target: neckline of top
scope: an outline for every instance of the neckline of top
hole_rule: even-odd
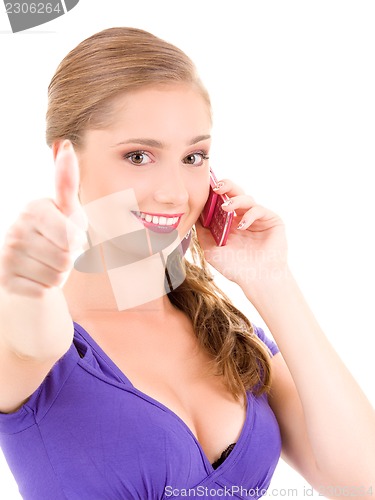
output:
[[[172,410],[161,402],[151,396],[136,388],[129,378],[125,374],[114,362],[84,328],[78,323],[74,322],[74,329],[91,347],[102,359],[121,382],[132,392],[153,405],[158,407],[170,415],[178,421],[183,429],[191,436],[197,447],[204,463],[207,474],[219,474],[223,469],[228,467],[235,463],[242,449],[246,444],[248,432],[252,425],[254,416],[253,413],[253,399],[249,393],[247,393],[247,403],[245,419],[235,446],[225,461],[215,469],[213,467],[202,447],[198,439],[184,420]],[[86,352],[80,360],[83,361],[86,357]]]

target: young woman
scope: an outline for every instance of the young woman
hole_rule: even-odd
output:
[[[177,48],[142,30],[122,28],[104,30],[82,42],[64,58],[50,84],[46,142],[52,147],[56,165],[56,198],[31,202],[9,230],[1,254],[0,297],[0,444],[25,500],[100,499],[116,500],[178,498],[183,496],[257,498],[265,495],[280,454],[316,489],[329,498],[350,496],[362,500],[375,492],[375,412],[331,346],[308,307],[288,267],[287,248],[283,222],[228,178],[219,181],[215,190],[231,199],[222,209],[235,213],[227,244],[218,248],[209,230],[198,222],[209,193],[210,101],[190,59]],[[264,319],[277,343],[250,322],[215,284],[206,261],[239,286]],[[86,234],[89,240],[77,261],[72,257]],[[184,256],[189,245],[193,261]]]

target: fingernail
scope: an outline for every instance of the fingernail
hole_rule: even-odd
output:
[[[228,206],[233,203],[232,199],[230,199],[226,201],[220,206],[224,207]]]
[[[238,224],[237,229],[242,229],[246,223],[246,222],[247,221],[243,220]]]
[[[71,146],[71,142],[68,140],[64,140],[59,147],[57,153],[56,158],[57,158],[64,152],[62,151],[67,151],[69,150]]]
[[[218,190],[225,185],[224,184],[223,182],[219,182],[216,186],[212,188],[214,191]]]
[[[71,148],[72,144],[70,140],[64,140],[62,144],[62,149],[67,150]]]

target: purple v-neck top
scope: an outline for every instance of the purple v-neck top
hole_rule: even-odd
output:
[[[10,414],[0,414],[0,444],[24,500],[161,500],[191,497],[208,498],[215,496],[253,500],[265,495],[280,455],[281,442],[278,424],[265,395],[257,397],[248,392],[246,419],[238,440],[231,453],[217,469],[213,468],[194,435],[183,420],[161,403],[135,388],[122,372],[80,325],[75,324],[74,340],[69,350],[53,367],[41,385],[18,411]],[[274,356],[278,351],[276,344],[267,337],[261,328],[254,327],[257,334]]]

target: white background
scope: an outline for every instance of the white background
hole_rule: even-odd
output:
[[[58,64],[67,52],[83,39],[101,29],[121,25],[146,29],[182,48],[195,61],[212,98],[214,110],[214,140],[211,158],[218,177],[230,177],[239,182],[261,203],[280,213],[287,225],[291,266],[303,291],[325,332],[371,401],[375,403],[373,351],[374,345],[374,320],[375,244],[374,231],[375,197],[373,191],[375,112],[375,3],[371,1],[281,1],[212,1],[80,0],[78,6],[61,18],[23,33],[12,34],[4,9],[0,6],[0,93],[1,125],[0,172],[0,239],[25,202],[38,197],[52,196],[54,171],[51,154],[44,141],[44,120],[48,84]],[[297,498],[289,488],[298,488],[298,498],[304,497],[307,483],[281,461],[271,485],[275,496]],[[263,322],[235,285],[219,278],[219,283],[251,320],[264,327]],[[0,498],[6,500],[20,499],[16,486],[0,452]]]

